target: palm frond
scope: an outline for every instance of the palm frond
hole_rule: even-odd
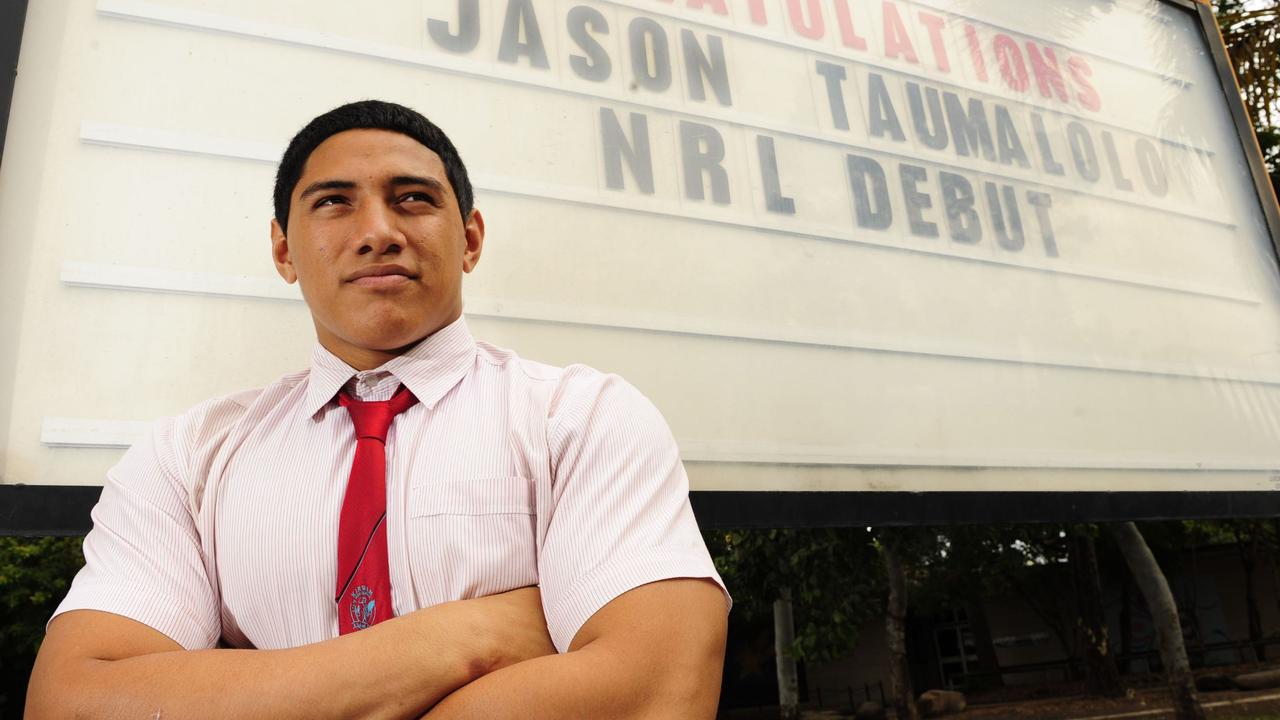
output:
[[[1215,5],[1217,17],[1245,104],[1257,128],[1280,125],[1280,0],[1265,0],[1247,3],[1236,0],[1219,0]]]

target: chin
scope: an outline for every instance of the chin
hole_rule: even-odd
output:
[[[365,348],[382,352],[390,352],[405,349],[419,342],[430,334],[430,330],[424,329],[420,331],[415,331],[371,334],[357,339],[357,344]]]
[[[326,327],[329,334],[348,346],[376,352],[393,352],[405,349],[417,343],[448,323],[449,314],[414,312],[404,312],[409,308],[380,306],[364,307],[362,312],[344,313],[345,317],[331,318],[333,322],[317,322],[317,328]]]

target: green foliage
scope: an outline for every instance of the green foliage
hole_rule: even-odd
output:
[[[65,595],[70,582],[84,562],[81,550],[82,539],[77,537],[59,538],[28,538],[0,537],[0,718],[10,711],[19,715],[29,671],[44,634],[44,627],[53,611]]]
[[[1260,126],[1255,128],[1264,159],[1267,165],[1272,184],[1278,198],[1280,198],[1280,126]]]
[[[867,621],[883,614],[884,577],[871,534],[861,528],[823,528],[819,529],[756,529],[706,532],[705,538],[717,567],[735,599],[735,611],[750,619],[772,616],[772,605],[782,587],[791,588],[795,619],[796,641],[792,651],[795,657],[819,662],[844,655],[856,643],[859,629]]]
[[[1265,547],[1280,551],[1280,535],[1277,521],[1272,519],[1245,519],[1208,520],[1192,520],[1140,523],[1139,527],[1149,546],[1166,572],[1176,571],[1177,559],[1200,548],[1233,546],[1238,543],[1251,541],[1255,539]]]
[[[925,614],[937,614],[954,607],[980,607],[987,598],[1013,596],[1032,610],[1053,634],[1065,654],[1073,654],[1072,621],[1073,581],[1068,563],[1069,541],[1067,529],[1057,524],[1024,525],[992,524],[946,527],[937,532],[938,541],[931,555],[922,559],[926,571],[916,579],[912,605]]]
[[[955,596],[949,588],[934,582],[940,575],[940,570],[945,567],[950,551],[950,544],[946,529],[922,526],[879,528],[875,530],[875,543],[878,551],[883,552],[887,544],[891,543],[902,564],[907,583],[907,589],[909,606],[930,614],[939,608],[950,607]]]
[[[1280,196],[1280,0],[1214,0],[1213,6],[1246,108],[1250,114],[1273,185]]]

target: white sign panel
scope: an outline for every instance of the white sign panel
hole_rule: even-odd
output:
[[[680,441],[695,490],[1256,490],[1280,484],[1280,273],[1237,133],[1194,14],[1159,0],[389,0],[375,5],[327,0],[83,0],[30,4],[0,182],[0,255],[6,284],[0,316],[0,429],[4,483],[93,484],[150,420],[305,366],[313,334],[304,304],[275,276],[267,248],[274,166],[288,138],[317,113],[369,96],[414,106],[452,135],[472,174],[489,233],[483,260],[464,288],[471,329],[480,337],[550,363],[584,362],[626,376],[657,403]]]

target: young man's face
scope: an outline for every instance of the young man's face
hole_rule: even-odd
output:
[[[307,160],[291,196],[287,237],[275,220],[272,224],[273,254],[279,274],[288,282],[299,281],[322,345],[347,362],[408,347],[458,318],[461,312],[461,275],[475,268],[483,245],[483,219],[475,210],[464,224],[440,156],[406,135],[384,130],[358,129],[334,134],[318,146]]]

